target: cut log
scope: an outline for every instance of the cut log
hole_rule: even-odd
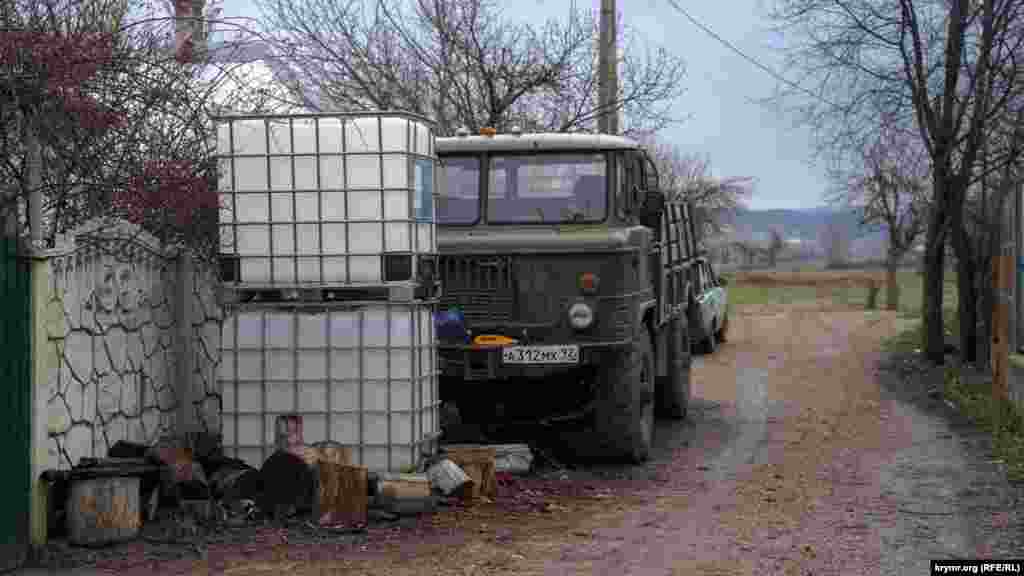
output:
[[[315,514],[322,525],[346,524],[351,525],[363,525],[367,524],[368,494],[368,479],[366,467],[321,462],[318,466],[318,490]]]
[[[293,446],[288,450],[302,458],[309,466],[314,467],[321,463],[329,463],[343,465],[347,465],[351,464],[351,450],[347,447],[335,442],[328,441],[315,444],[311,446]]]
[[[426,475],[412,474],[380,474],[378,486],[378,496],[383,499],[416,499],[429,498],[431,494],[431,485]]]
[[[313,447],[316,451],[318,462],[323,463],[323,462],[341,465],[352,465],[352,460],[351,449],[336,442],[329,441],[315,443]]]
[[[497,491],[497,483],[495,473],[495,466],[496,450],[491,447],[472,445],[453,445],[444,447],[444,454],[466,472],[474,481],[473,489],[469,494],[470,498],[488,497],[495,498]]]
[[[69,541],[73,544],[87,546],[98,546],[132,539],[137,535],[141,524],[140,495],[140,478],[134,477],[110,476],[71,481],[66,510],[66,514]]]
[[[435,498],[431,491],[431,486],[426,475],[412,474],[383,474],[379,477],[378,488],[378,493],[375,499],[375,506],[400,516],[414,516],[433,511],[436,506]]]

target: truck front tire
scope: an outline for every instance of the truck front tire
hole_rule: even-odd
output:
[[[666,339],[668,348],[666,360],[668,364],[667,369],[668,374],[661,382],[658,392],[658,406],[660,414],[675,419],[682,419],[686,417],[691,393],[691,350],[688,321],[684,318],[678,317],[668,323],[666,327],[669,332]]]
[[[653,441],[655,420],[654,407],[654,390],[655,364],[653,346],[649,332],[644,331],[626,351],[617,353],[607,360],[600,370],[595,411],[595,429],[606,456],[618,459],[626,459],[634,463],[642,463],[649,458]]]
[[[707,355],[712,355],[717,351],[718,334],[717,320],[712,320],[712,322],[703,343],[703,352]]]

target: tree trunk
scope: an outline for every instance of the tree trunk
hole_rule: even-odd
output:
[[[977,356],[977,300],[975,288],[974,263],[973,255],[968,237],[964,227],[962,210],[955,210],[952,215],[950,232],[952,236],[954,251],[957,261],[959,340],[960,355],[963,362],[972,364],[976,362]]]
[[[924,260],[924,277],[922,285],[923,295],[922,299],[923,339],[922,346],[928,360],[941,366],[944,362],[943,319],[943,287],[945,245],[943,241],[944,215],[942,196],[943,190],[938,178],[936,178],[934,201],[930,209],[929,219],[926,234],[926,244]]]
[[[991,367],[992,349],[992,324],[995,311],[995,288],[993,284],[995,279],[992,274],[992,264],[997,261],[995,252],[990,252],[991,257],[984,259],[980,265],[984,266],[979,275],[981,282],[978,288],[981,308],[978,312],[980,316],[981,332],[978,336],[978,368],[987,369]]]
[[[897,281],[897,273],[899,262],[901,256],[893,251],[890,251],[887,258],[886,267],[886,281],[887,285],[886,306],[887,310],[898,310],[899,306],[900,287]]]

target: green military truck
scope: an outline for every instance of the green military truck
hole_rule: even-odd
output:
[[[646,461],[651,451],[656,412],[675,419],[685,417],[690,397],[690,311],[696,300],[690,283],[697,248],[687,205],[668,201],[659,189],[655,166],[639,143],[623,137],[589,134],[484,134],[438,138],[437,150],[441,163],[437,216],[441,302],[436,325],[440,342],[441,400],[456,408],[460,423],[484,426],[578,420],[585,425],[588,452],[638,462]]]

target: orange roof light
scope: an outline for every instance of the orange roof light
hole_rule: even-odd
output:
[[[485,136],[492,137],[497,134],[497,129],[490,127],[485,127],[480,129],[480,135]]]

